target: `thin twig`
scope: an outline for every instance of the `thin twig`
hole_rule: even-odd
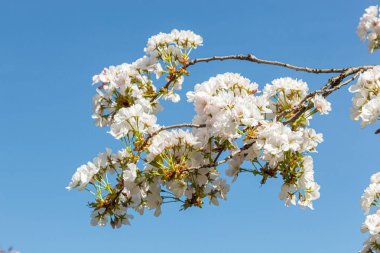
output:
[[[150,101],[153,102],[159,95],[159,94],[167,89],[168,89],[168,88],[173,81],[177,79],[174,77],[175,78],[170,78],[170,80],[162,87],[160,89],[151,99]]]
[[[357,78],[363,71],[364,70],[360,70],[356,73],[350,78],[344,82],[342,82],[329,89],[326,89],[324,93],[324,95],[325,97],[332,93],[334,91],[341,88],[342,87],[348,84]]]
[[[348,69],[351,69],[349,68],[332,68],[324,69],[304,67],[297,66],[277,61],[275,61],[260,59],[251,54],[247,54],[249,55],[239,55],[219,56],[215,56],[207,58],[200,58],[194,59],[187,64],[186,67],[191,66],[197,63],[202,62],[220,61],[229,60],[240,60],[254,62],[254,63],[272,65],[288,68],[293,70],[306,72],[318,74],[319,73],[342,73]],[[359,68],[370,68],[374,66],[372,66],[363,66]]]

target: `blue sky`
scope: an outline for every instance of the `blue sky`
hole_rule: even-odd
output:
[[[165,205],[162,217],[156,218],[151,214],[136,216],[131,226],[116,230],[108,228],[94,228],[89,225],[89,209],[85,206],[91,196],[84,192],[69,192],[64,189],[76,168],[91,159],[107,147],[118,149],[121,145],[102,129],[94,127],[91,117],[91,99],[95,92],[91,84],[91,77],[105,66],[133,61],[142,56],[147,38],[159,32],[168,32],[173,28],[193,30],[204,37],[204,46],[194,52],[193,57],[200,57],[241,53],[252,53],[258,57],[314,67],[341,67],[378,63],[379,53],[368,55],[366,45],[360,43],[355,31],[360,16],[368,5],[380,3],[376,1],[321,0],[317,1],[275,0],[257,1],[95,1],[39,1],[1,0],[0,31],[0,97],[2,106],[0,130],[0,247],[13,246],[24,253],[103,252],[219,252],[351,252],[359,250],[365,237],[359,230],[364,217],[358,202],[371,174],[380,170],[379,144],[380,136],[373,135],[376,125],[361,129],[358,122],[350,121],[349,112],[351,97],[346,88],[330,97],[334,111],[326,117],[316,117],[311,125],[324,135],[326,141],[319,146],[319,153],[314,155],[315,160],[316,180],[321,184],[321,199],[315,202],[315,211],[302,211],[298,207],[286,208],[277,198],[281,182],[272,180],[260,188],[259,179],[243,174],[232,187],[228,201],[222,202],[220,207],[207,207],[180,212],[177,205]],[[183,94],[197,84],[217,74],[229,71],[240,73],[263,86],[275,78],[285,76],[304,79],[313,90],[324,84],[329,76],[317,76],[251,63],[230,61],[196,65],[190,69],[191,75],[185,81]],[[173,106],[166,104],[166,111],[159,116],[162,124],[190,122],[194,108],[183,99],[181,104]]]

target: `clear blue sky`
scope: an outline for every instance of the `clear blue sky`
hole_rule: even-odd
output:
[[[91,100],[96,91],[91,85],[91,77],[105,66],[133,61],[143,55],[143,48],[148,37],[161,31],[168,32],[173,28],[193,30],[204,37],[204,45],[192,55],[198,57],[239,53],[253,53],[259,57],[315,67],[339,67],[379,63],[379,52],[369,56],[366,45],[360,43],[355,31],[359,18],[367,6],[379,1],[318,0],[219,1],[37,1],[1,0],[0,29],[0,99],[2,105],[0,131],[0,247],[13,246],[24,253],[109,252],[277,252],[311,253],[330,252],[354,252],[360,249],[365,236],[359,231],[364,216],[359,205],[359,199],[373,172],[380,171],[379,136],[373,135],[376,125],[361,130],[358,122],[350,121],[349,114],[351,96],[346,89],[330,97],[334,110],[328,117],[316,117],[311,125],[325,135],[325,142],[319,146],[319,153],[314,155],[315,160],[316,180],[321,184],[321,199],[315,202],[315,211],[302,211],[298,207],[286,208],[277,197],[280,181],[270,181],[260,188],[259,179],[244,174],[232,187],[228,200],[219,206],[179,212],[176,205],[165,205],[162,217],[156,218],[151,214],[135,217],[131,226],[116,230],[108,228],[94,228],[89,225],[89,208],[85,207],[91,196],[84,192],[68,192],[64,189],[76,168],[91,159],[107,147],[116,149],[121,146],[104,129],[96,128],[91,118]],[[239,72],[262,85],[277,77],[288,76],[305,79],[313,90],[324,84],[329,76],[314,76],[272,67],[240,62],[215,62],[208,64],[200,64],[191,68],[191,76],[185,80],[183,93],[192,89],[193,85],[219,73]],[[160,117],[161,123],[190,122],[194,108],[183,99],[183,103],[173,107],[166,105],[166,110]]]

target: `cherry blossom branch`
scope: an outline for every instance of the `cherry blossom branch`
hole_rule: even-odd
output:
[[[208,63],[209,62],[214,61],[237,60],[248,61],[260,64],[264,64],[278,66],[300,71],[317,74],[322,73],[342,73],[350,69],[354,69],[358,68],[367,69],[374,66],[365,66],[350,68],[330,68],[324,69],[304,67],[297,66],[286,63],[275,61],[260,59],[255,56],[251,54],[247,55],[239,55],[219,56],[215,56],[207,58],[199,58],[191,60],[186,66],[187,67],[194,65],[197,63],[204,62]]]
[[[303,113],[309,109],[309,106],[305,107],[306,102],[307,102],[317,94],[321,94],[325,97],[332,93],[334,91],[348,84],[352,81],[357,78],[362,71],[375,67],[371,65],[355,67],[341,68],[332,68],[324,69],[304,67],[297,66],[282,62],[260,59],[251,54],[246,55],[215,56],[207,58],[198,58],[191,61],[184,67],[184,69],[201,62],[205,62],[231,60],[241,60],[248,61],[260,64],[264,64],[278,66],[295,70],[300,71],[317,74],[322,73],[341,73],[341,74],[332,78],[320,89],[308,94],[295,108],[292,108],[285,111],[280,115],[294,111],[295,115],[283,124],[288,124],[293,122],[299,118]],[[148,136],[142,145],[138,155],[142,153],[142,148],[146,146],[149,140],[163,130],[167,130],[175,128],[188,127],[205,127],[205,124],[201,125],[187,124],[180,124],[171,126],[165,127]],[[218,162],[217,161],[223,151],[220,151],[212,164],[207,165],[208,168],[217,166],[228,161],[235,156],[233,154]],[[160,90],[152,100],[157,99],[159,92],[163,91],[168,88],[175,78],[171,78]],[[345,82],[341,82],[350,75],[354,75]],[[244,148],[244,145],[240,150]]]
[[[165,130],[168,130],[178,128],[202,128],[206,126],[206,124],[198,124],[185,123],[181,124],[177,124],[164,127],[162,127],[147,137],[142,145],[141,145],[137,155],[139,158],[144,148],[147,144],[149,140],[161,132]],[[106,214],[110,207],[111,208],[116,203],[123,191],[124,187],[124,183],[122,181],[120,188],[120,190],[116,192],[115,196],[111,199],[110,204],[105,205],[105,211],[102,213]]]
[[[294,111],[294,116],[284,123],[284,126],[295,121],[305,112],[311,108],[311,105],[305,106],[307,102],[315,96],[315,95],[320,94],[325,97],[332,93],[334,91],[348,84],[352,81],[357,78],[362,71],[367,70],[375,66],[365,66],[342,68],[332,68],[324,69],[304,67],[297,66],[282,62],[260,59],[250,54],[246,55],[215,56],[207,58],[198,58],[191,61],[186,65],[184,65],[184,69],[201,62],[205,62],[231,60],[240,60],[254,62],[254,63],[272,65],[287,68],[294,70],[317,74],[322,73],[341,73],[334,77],[330,78],[328,82],[322,87],[320,89],[310,93],[295,107],[284,111],[280,116]],[[224,151],[220,150],[212,163],[196,167],[188,168],[188,171],[204,168],[208,168],[215,167],[227,162],[235,156],[254,145],[251,143],[243,146],[238,150],[223,159],[224,160],[217,161],[222,153]],[[205,127],[205,124],[200,125],[190,124],[179,124],[162,128],[147,137],[141,147],[138,153],[139,157],[143,149],[148,143],[150,139],[162,131],[176,128],[189,127],[196,127],[198,128]],[[168,88],[175,78],[170,78],[166,84],[162,87],[153,99],[153,100],[157,98],[159,93]],[[344,82],[342,82],[343,80],[352,75],[352,77]]]
[[[165,92],[168,89],[172,82],[176,81],[178,78],[178,77],[174,75],[175,76],[170,77],[167,83],[162,87],[160,89],[151,99],[151,101],[154,101],[158,97],[161,92]],[[179,71],[183,73],[187,73],[186,70],[188,65],[184,65],[183,68],[181,68],[179,69],[183,71]]]
[[[340,83],[343,79],[352,74],[356,74],[374,67],[376,65],[361,66],[357,67],[337,68],[329,68],[323,69],[306,67],[302,67],[286,63],[275,61],[260,59],[255,56],[251,54],[246,55],[239,55],[219,56],[215,56],[207,58],[197,58],[192,60],[186,65],[184,67],[185,70],[190,66],[194,65],[201,62],[221,61],[230,60],[239,60],[248,61],[260,64],[264,64],[278,66],[295,70],[300,71],[317,74],[322,73],[342,73],[342,74],[330,79],[328,83],[320,89],[306,96],[301,102],[298,107],[302,107],[307,101],[315,95],[323,93],[330,85],[331,87],[330,91],[324,94],[324,98],[325,97],[335,90],[349,83],[357,77],[357,75],[351,80],[350,79],[347,83]],[[176,78],[171,78],[159,91],[152,99],[151,101],[153,101],[158,97],[159,93],[167,89],[170,85]],[[332,89],[334,85],[341,84],[338,88]],[[289,109],[290,110],[283,113],[289,112],[294,109]]]
[[[341,74],[332,78],[320,89],[308,94],[296,107],[286,111],[288,113],[294,111],[296,114],[290,119],[283,124],[285,125],[290,124],[296,120],[306,111],[311,108],[309,106],[305,106],[306,102],[307,102],[317,94],[321,94],[325,97],[327,96],[336,90],[348,84],[354,80],[359,76],[362,71],[372,68],[372,66],[363,66],[350,68],[345,69]],[[219,152],[216,158],[213,163],[208,164],[200,166],[188,168],[187,171],[195,170],[203,168],[209,168],[216,167],[227,162],[231,159],[245,150],[249,149],[254,143],[254,142],[244,145],[239,149],[223,159],[224,160],[217,161],[222,152]],[[352,75],[354,75],[346,81],[342,82],[345,78]]]
[[[291,69],[293,70],[300,71],[317,74],[324,73],[343,73],[348,72],[355,71],[359,69],[362,70],[366,70],[374,67],[374,65],[362,66],[357,67],[337,68],[328,68],[322,69],[318,68],[302,67],[282,62],[262,59],[260,59],[255,56],[251,54],[246,55],[236,55],[220,56],[216,56],[205,58],[197,58],[190,61],[182,68],[185,70],[190,66],[194,65],[198,63],[205,62],[207,63],[213,61],[238,60],[253,62],[259,64],[264,64],[278,66]],[[158,97],[160,93],[165,91],[169,87],[172,82],[176,80],[176,77],[171,77],[168,81],[151,99],[152,102]]]
[[[279,198],[295,205],[297,198],[299,206],[312,208],[312,201],[319,198],[319,186],[310,175],[314,174],[312,158],[308,155],[322,140],[322,136],[309,127],[308,117],[316,113],[327,114],[331,109],[331,103],[324,98],[353,81],[365,70],[368,74],[363,75],[351,91],[356,94],[353,100],[354,108],[362,120],[362,125],[369,124],[380,115],[377,111],[367,115],[364,107],[356,108],[357,101],[366,100],[366,107],[380,106],[380,88],[378,88],[378,75],[380,67],[366,66],[339,68],[314,68],[298,66],[278,61],[260,59],[251,54],[219,56],[189,60],[188,56],[191,51],[201,45],[203,41],[202,37],[190,31],[173,30],[170,34],[161,33],[150,38],[145,49],[146,55],[131,64],[114,66],[104,69],[100,74],[93,77],[94,83],[102,83],[103,91],[94,98],[94,117],[98,126],[110,126],[112,135],[117,139],[121,139],[127,147],[115,155],[108,149],[90,162],[79,167],[73,176],[67,188],[87,189],[88,183],[96,188],[95,201],[89,204],[93,210],[91,224],[105,225],[109,220],[113,228],[129,223],[131,216],[127,214],[127,208],[140,212],[145,208],[154,209],[157,217],[161,211],[161,204],[180,201],[183,209],[193,206],[202,207],[204,197],[209,197],[211,203],[218,205],[218,199],[226,199],[229,186],[226,180],[213,173],[219,170],[218,166],[229,162],[230,166],[226,174],[236,178],[239,172],[246,171],[263,177],[260,183],[264,184],[268,177],[275,177],[279,172],[284,182]],[[156,113],[148,110],[146,106],[147,101],[154,108],[158,107],[160,97],[177,102],[180,95],[174,91],[180,89],[185,77],[189,74],[187,68],[198,63],[224,60],[237,60],[274,66],[313,74],[326,73],[330,79],[319,89],[309,93],[307,83],[293,78],[280,78],[268,85],[264,91],[264,95],[251,99],[257,87],[239,74],[227,73],[216,76],[215,90],[203,96],[200,89],[194,90],[194,106],[207,104],[204,111],[197,111],[198,122],[207,122],[209,132],[205,132],[217,141],[198,140],[208,148],[198,148],[197,136],[187,131],[161,132],[166,130],[184,128],[204,128],[207,124],[195,124],[189,123],[158,127]],[[161,88],[156,87],[151,79],[153,72],[157,78],[165,73],[166,77]],[[245,160],[251,160],[254,170],[246,170],[239,168]],[[377,96],[370,101],[362,95],[363,91]],[[245,137],[240,147],[236,143],[237,135]],[[211,78],[201,85],[207,88],[214,83]],[[148,166],[146,170],[137,167],[140,162]],[[115,171],[116,175],[110,182],[107,177]],[[202,165],[189,167],[189,161]],[[165,186],[169,195],[163,194]],[[266,162],[263,168],[259,160]],[[258,140],[263,144],[256,147]],[[279,141],[277,135],[284,135]],[[147,134],[147,129],[155,129]],[[203,168],[208,168],[199,172],[195,171]],[[366,85],[375,83],[372,88]],[[375,13],[378,9],[366,13]],[[186,196],[186,200],[182,200],[181,196]],[[162,62],[166,70],[161,67]]]
[[[213,161],[213,163],[217,162],[217,161],[222,153],[223,153],[223,148],[221,148]]]
[[[290,64],[277,61],[267,60],[258,58],[251,54],[246,55],[236,55],[220,56],[216,56],[205,58],[197,58],[190,61],[182,68],[185,70],[190,66],[194,65],[198,63],[205,62],[207,63],[213,61],[237,60],[247,61],[252,62],[259,64],[264,64],[278,66],[291,69],[293,70],[300,71],[317,74],[322,73],[343,73],[346,71],[350,71],[354,69],[368,69],[374,67],[372,66],[349,67],[347,68],[332,68],[322,69],[318,68],[302,67]],[[172,82],[176,80],[176,77],[171,77],[168,81],[151,99],[152,102],[158,97],[160,93],[165,91],[169,87]]]
[[[308,94],[297,106],[289,111],[288,112],[292,111],[296,113],[293,117],[283,124],[289,124],[295,121],[306,111],[311,108],[309,106],[305,106],[306,102],[307,102],[316,95],[320,94],[325,97],[329,95],[334,91],[348,84],[352,81],[357,78],[360,73],[364,70],[371,68],[368,66],[361,67],[349,68],[339,75],[332,78],[320,89]],[[351,75],[353,75],[352,77],[344,82],[341,81],[347,77]]]

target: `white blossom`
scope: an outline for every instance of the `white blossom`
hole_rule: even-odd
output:
[[[170,34],[166,33],[160,33],[149,38],[146,48],[143,50],[148,54],[153,54],[156,50],[160,52],[160,48],[161,49],[167,48],[170,44],[174,44],[180,48],[188,49],[191,48],[196,48],[202,45],[203,41],[202,37],[189,30],[181,30],[173,29]]]
[[[323,96],[319,95],[315,95],[312,100],[313,103],[315,108],[322,114],[320,115],[327,114],[332,110],[331,109],[331,103],[326,100]]]
[[[79,167],[72,177],[72,179],[68,186],[66,187],[69,191],[70,190],[74,188],[78,188],[80,190],[84,190],[88,183],[92,181],[94,175],[98,173],[101,169],[107,167],[108,163],[108,159],[111,158],[111,150],[107,149],[106,153],[100,153],[97,157],[93,159],[93,161],[83,165]]]
[[[233,181],[235,181],[237,178],[238,174],[240,171],[240,167],[244,160],[244,153],[240,153],[239,155],[235,155],[229,162],[229,167],[226,171],[226,175],[230,177],[234,177]]]
[[[295,193],[297,189],[294,185],[284,184],[283,184],[281,188],[281,192],[279,194],[279,199],[285,201],[285,205],[288,206],[292,205],[296,205],[296,198]]]
[[[137,176],[137,172],[138,168],[137,168],[136,164],[130,163],[127,165],[128,169],[123,172],[123,177],[125,184],[129,185],[134,183],[135,180]]]
[[[132,137],[130,136],[133,132],[146,133],[152,132],[152,128],[155,129],[156,124],[156,120],[157,120],[155,115],[148,114],[144,112],[143,107],[139,104],[137,104],[127,108],[123,108],[118,111],[114,117],[114,121],[111,123],[111,127],[110,134],[117,139],[127,136]]]
[[[349,89],[350,92],[355,94],[354,99],[353,97],[352,118],[355,120],[361,120],[361,124],[363,127],[369,124],[372,124],[376,122],[380,116],[380,65],[368,70],[361,74],[356,84],[351,86]]]
[[[364,227],[363,231],[368,230],[370,234],[374,235],[379,233],[380,231],[380,211],[378,211],[375,213],[367,216],[364,223]]]
[[[368,213],[373,203],[376,198],[377,194],[380,194],[380,184],[376,183],[371,183],[364,191],[364,192],[361,198],[361,206],[363,210],[364,210],[366,214]]]
[[[365,12],[361,18],[357,28],[357,33],[361,40],[363,41],[368,40],[368,47],[370,52],[373,53],[372,52],[380,47],[380,23],[379,10],[379,6],[369,6],[365,11]]]
[[[226,139],[232,140],[241,137],[237,130],[241,124],[252,126],[256,126],[260,121],[264,119],[264,113],[268,111],[269,102],[264,102],[263,98],[259,99],[253,94],[257,93],[258,85],[255,83],[251,83],[248,79],[243,77],[239,74],[231,73],[226,73],[211,78],[207,81],[201,84],[197,84],[193,92],[187,92],[188,101],[193,102],[197,116],[194,118],[193,123],[198,122],[206,123],[208,132],[213,136],[217,136]]]
[[[179,198],[184,195],[185,192],[187,188],[187,183],[181,180],[173,180],[168,183],[168,189],[172,191],[177,198]]]

